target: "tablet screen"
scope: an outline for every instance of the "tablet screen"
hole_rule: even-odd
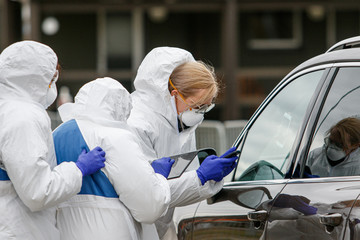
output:
[[[197,158],[197,155],[198,151],[195,151],[191,152],[179,155],[171,156],[170,157],[170,158],[175,160],[175,161],[169,174],[168,179],[176,178],[181,176],[182,174],[190,164],[193,160]]]

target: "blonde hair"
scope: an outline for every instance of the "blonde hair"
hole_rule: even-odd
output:
[[[210,100],[212,101],[217,96],[218,92],[218,84],[216,76],[214,70],[214,68],[200,61],[194,62],[187,62],[180,65],[175,68],[170,76],[170,78],[173,84],[182,95],[186,98],[194,95],[198,90],[203,89],[207,89],[206,94],[200,98],[198,102],[201,103],[206,102]],[[169,92],[175,89],[169,83],[168,86]]]

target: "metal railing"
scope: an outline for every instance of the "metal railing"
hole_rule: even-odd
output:
[[[227,121],[223,122],[214,120],[205,120],[199,126],[196,130],[196,136],[197,148],[211,147],[215,149],[218,155],[222,154],[233,145],[234,142],[247,122],[247,120],[239,120]]]

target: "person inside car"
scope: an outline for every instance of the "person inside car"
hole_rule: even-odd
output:
[[[343,119],[329,129],[324,140],[324,145],[320,148],[315,149],[310,152],[307,164],[311,171],[311,174],[320,176],[321,177],[344,176],[351,176],[360,175],[360,148],[359,150],[360,142],[360,119],[353,117],[349,117],[344,119]]]

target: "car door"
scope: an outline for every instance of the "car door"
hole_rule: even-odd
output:
[[[189,227],[190,219],[184,219],[185,224],[178,224],[185,227],[178,228],[178,235],[180,239],[258,239],[263,235],[264,221],[267,213],[265,209],[263,215],[257,213],[253,216],[257,221],[248,221],[248,213],[274,199],[277,194],[282,190],[288,180],[285,176],[295,155],[294,150],[298,144],[297,140],[302,128],[307,121],[308,117],[307,113],[314,103],[321,84],[327,73],[325,69],[313,69],[313,70],[294,76],[280,83],[259,108],[242,132],[234,144],[241,152],[232,182],[226,183],[221,191],[212,198],[199,204]]]
[[[297,167],[294,171],[292,178],[277,197],[268,215],[264,239],[288,239],[289,234],[292,239],[359,239],[360,205],[358,200],[360,191],[360,142],[354,145],[351,152],[342,157],[334,158],[332,145],[341,145],[339,150],[346,147],[337,142],[345,128],[355,132],[345,136],[359,140],[360,131],[359,127],[360,117],[360,67],[359,63],[343,63],[334,65],[329,74],[323,88],[320,93],[304,132],[296,162]],[[331,140],[329,145],[329,138],[333,138],[336,134],[340,134],[338,138]]]

